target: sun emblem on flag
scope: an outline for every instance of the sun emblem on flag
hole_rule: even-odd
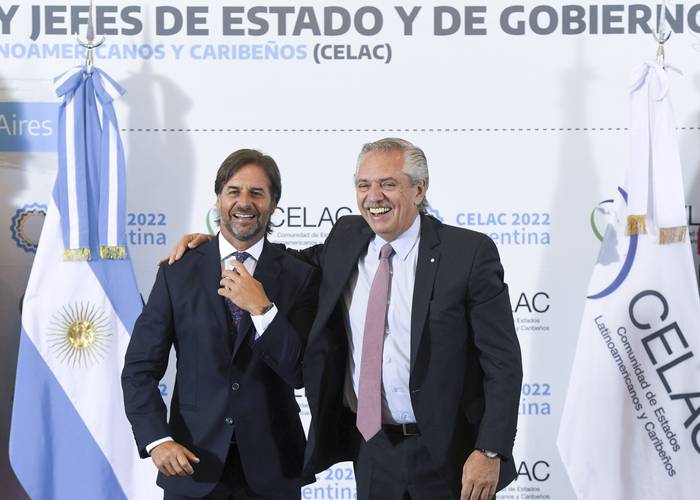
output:
[[[109,327],[109,321],[103,312],[95,305],[88,302],[77,302],[66,305],[54,314],[51,321],[49,346],[61,361],[69,364],[74,367],[86,367],[99,361],[104,355],[108,347],[111,335]]]

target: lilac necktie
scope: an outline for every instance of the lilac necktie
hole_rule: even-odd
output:
[[[393,253],[393,249],[388,242],[381,248],[379,265],[372,282],[370,291],[364,330],[360,374],[356,426],[366,441],[373,437],[381,427],[381,380],[383,353],[383,347],[391,274],[391,263],[389,259]]]
[[[246,311],[242,309],[235,304],[230,300],[226,297],[225,301],[228,308],[231,314],[231,316],[234,326],[237,327],[239,323],[242,318],[246,313]],[[235,251],[226,258],[233,256],[239,262],[243,263],[251,256],[246,252],[239,252]]]

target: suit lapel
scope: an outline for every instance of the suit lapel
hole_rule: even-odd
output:
[[[270,300],[274,302],[277,296],[280,281],[281,265],[280,259],[282,256],[282,252],[273,246],[265,239],[262,252],[256,266],[253,277],[260,282]],[[248,337],[254,328],[254,326],[249,314],[244,314],[237,328],[232,356],[235,357],[244,339]]]
[[[352,273],[356,268],[360,257],[367,247],[373,233],[370,227],[364,221],[360,228],[339,234],[338,242],[333,244],[337,254],[332,256],[326,256],[326,264],[323,268],[323,276],[331,283],[326,299],[320,298],[327,305],[319,310],[319,316],[316,320],[318,324],[324,325],[336,307],[347,285]]]
[[[213,312],[218,325],[222,332],[228,332],[228,323],[226,313],[226,306],[223,297],[219,295],[217,291],[220,287],[219,283],[221,279],[221,261],[219,253],[218,241],[216,238],[205,245],[193,251],[197,251],[202,253],[202,258],[199,263],[199,273],[202,289]]]
[[[422,337],[439,261],[440,254],[437,248],[440,242],[437,230],[439,223],[431,217],[421,216],[421,234],[419,244],[418,255],[412,305],[411,324],[411,341],[410,364],[412,371],[416,361],[417,353]]]

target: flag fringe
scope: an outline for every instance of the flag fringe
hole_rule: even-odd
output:
[[[647,228],[644,214],[640,215],[629,215],[627,218],[627,236],[633,236],[641,234],[647,234]]]
[[[75,248],[73,249],[64,249],[64,260],[71,261],[85,261],[90,260],[90,248]]]
[[[126,246],[100,246],[99,249],[100,254],[100,258],[113,260],[126,259],[127,257],[126,250]]]
[[[683,226],[660,228],[659,235],[659,244],[665,244],[684,241],[687,230],[687,226],[683,225]]]

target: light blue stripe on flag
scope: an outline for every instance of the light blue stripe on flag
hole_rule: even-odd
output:
[[[137,284],[134,272],[129,258],[125,259],[108,261],[102,260],[90,260],[89,264],[95,276],[101,285],[111,304],[128,334],[132,333],[134,324],[143,307],[143,302],[138,292],[132,293],[123,293],[122,290],[137,291]]]
[[[92,194],[96,192],[88,182],[92,180],[88,176],[89,154],[87,137],[90,133],[90,122],[87,115],[90,95],[88,84],[84,84],[75,89],[73,96],[73,102],[75,111],[73,124],[74,132],[75,162],[75,182],[78,211],[77,215],[79,223],[79,248],[91,248],[90,229],[92,225],[90,220],[88,204],[92,201],[88,198],[88,192]],[[66,248],[74,248],[72,245]],[[67,122],[66,126],[71,126]]]
[[[61,387],[23,329],[20,338],[19,356],[23,362],[18,364],[15,389],[12,420],[12,430],[9,446],[11,465],[29,496],[34,500],[51,499],[60,500],[101,499],[108,500],[126,498],[114,474],[112,468]],[[35,450],[43,457],[41,461],[35,460],[35,455],[26,451]]]

